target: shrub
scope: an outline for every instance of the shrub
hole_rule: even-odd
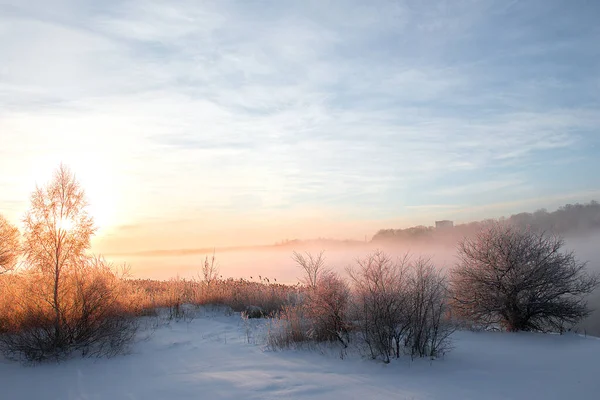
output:
[[[311,326],[308,320],[304,314],[304,308],[300,305],[286,305],[281,311],[276,318],[270,319],[268,323],[267,342],[267,347],[273,350],[280,350],[295,347],[302,344],[310,343],[313,339],[310,334]]]
[[[361,337],[367,345],[373,358],[381,357],[387,364],[392,356],[398,358],[407,350],[412,356],[426,357],[434,357],[444,353],[449,347],[449,338],[454,329],[449,320],[447,309],[447,287],[443,275],[431,263],[429,259],[419,258],[413,262],[407,255],[395,262],[387,255],[379,250],[364,258],[357,260],[358,268],[348,270],[354,284],[353,305],[353,315],[360,328]]]
[[[56,330],[55,312],[50,302],[46,301],[46,288],[52,286],[43,275],[31,270],[11,286],[11,295],[17,295],[9,314],[10,319],[2,324],[0,334],[0,350],[7,358],[32,362],[39,362],[50,359],[59,360],[77,352],[84,356],[111,356],[124,352],[135,336],[137,325],[133,315],[127,311],[130,306],[124,303],[124,289],[120,277],[103,260],[96,258],[89,258],[63,275],[61,288],[59,334]]]
[[[349,335],[348,308],[349,304],[349,289],[347,283],[335,273],[330,271],[326,271],[320,275],[315,288],[307,290],[304,305],[305,314],[312,327],[310,335],[315,341],[339,341],[343,347],[348,347]]]
[[[459,245],[458,252],[459,262],[452,272],[453,309],[460,316],[484,327],[499,326],[509,331],[534,330],[544,331],[553,330],[562,330],[564,326],[575,324],[590,313],[584,298],[599,284],[599,276],[585,273],[586,264],[577,260],[573,252],[563,252],[564,242],[562,238],[515,227],[504,223],[496,223],[479,233],[475,238],[463,240]]]
[[[348,271],[353,282],[354,288],[353,306],[355,318],[359,325],[362,338],[369,348],[372,358],[382,357],[385,363],[389,362],[392,356],[399,357],[404,344],[402,339],[408,328],[409,323],[406,293],[408,258],[401,259],[398,263],[393,262],[389,256],[380,251],[376,251],[365,258],[357,260],[358,268],[352,268]]]
[[[302,306],[303,314],[310,326],[310,331],[306,334],[314,341],[338,341],[347,348],[349,337],[348,309],[350,292],[347,283],[336,273],[326,267],[324,253],[322,252],[315,256],[309,253],[302,255],[295,252],[293,258],[305,273],[301,280],[304,285],[302,289]]]
[[[443,354],[450,349],[450,335],[455,331],[455,324],[450,320],[448,303],[449,297],[449,292],[446,280],[441,271],[433,266],[430,260],[425,258],[419,258],[411,265],[407,287],[408,313],[409,320],[404,343],[409,347],[411,356],[428,357],[435,357]]]

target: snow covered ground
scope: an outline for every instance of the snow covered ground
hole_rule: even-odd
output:
[[[111,359],[74,359],[63,363],[25,367],[0,359],[0,400],[37,399],[138,399],[142,400],[175,399],[362,399],[580,399],[597,398],[600,394],[600,339],[571,335],[563,335],[456,332],[454,336],[454,350],[441,359],[435,361],[400,359],[387,365],[353,354],[341,360],[337,351],[293,350],[279,352],[267,351],[261,344],[260,327],[253,329],[253,339],[248,343],[245,326],[239,315],[206,312],[191,322],[179,322],[161,326],[148,338],[135,344],[132,354]]]

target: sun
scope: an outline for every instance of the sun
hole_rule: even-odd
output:
[[[57,222],[57,227],[59,230],[68,232],[72,230],[74,226],[74,221],[70,218],[62,218]]]
[[[78,154],[68,153],[48,155],[37,161],[31,168],[32,182],[39,185],[51,179],[51,172],[63,162],[75,174],[76,179],[85,193],[87,204],[86,211],[93,220],[99,236],[119,224],[117,215],[119,199],[121,198],[121,181],[119,172],[97,153]],[[73,221],[62,220],[58,222],[59,229],[68,230],[73,229]]]

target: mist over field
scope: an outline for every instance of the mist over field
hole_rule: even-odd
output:
[[[401,257],[408,253],[413,257],[429,257],[436,266],[445,270],[454,266],[456,262],[456,245],[463,235],[445,236],[441,241],[367,242],[314,241],[307,243],[303,243],[225,250],[216,249],[214,253],[223,278],[246,279],[257,280],[261,277],[287,284],[296,284],[302,272],[292,259],[293,251],[315,253],[324,252],[327,266],[345,276],[347,268],[356,264],[357,258],[362,258],[376,250],[382,250],[393,257]],[[199,251],[194,254],[188,254],[136,255],[125,255],[110,257],[114,262],[129,262],[133,278],[147,278],[163,280],[174,278],[199,279],[201,265],[205,257],[211,257],[213,253]],[[589,272],[600,272],[600,233],[585,231],[565,235],[565,250],[573,250],[579,260],[586,261]],[[600,335],[600,290],[596,289],[589,297],[589,304],[593,310],[590,316],[578,325],[581,331],[593,335]]]
[[[302,244],[294,246],[241,249],[237,250],[215,251],[215,256],[224,278],[246,278],[259,276],[273,278],[282,283],[296,283],[299,275],[299,269],[292,259],[293,251],[317,253],[324,250],[327,266],[339,272],[344,272],[347,266],[354,265],[357,258],[361,258],[376,250],[382,250],[396,258],[408,253],[414,257],[422,256],[431,258],[436,266],[444,268],[453,266],[456,261],[456,246],[448,243],[440,244],[407,243],[391,244],[366,243],[361,244],[334,245]],[[196,277],[205,256],[213,256],[210,252],[200,253],[195,254],[177,255],[120,255],[108,257],[115,262],[125,262],[131,265],[131,273],[137,278],[167,279],[178,276],[184,278]],[[600,255],[597,247],[600,240],[600,234],[587,237],[578,237],[566,238],[566,248],[573,250],[582,261],[588,261],[588,267],[593,271],[600,271]]]
[[[596,233],[584,236],[579,235],[570,237],[566,239],[567,247],[576,253],[580,260],[588,261],[588,269],[592,272],[600,273],[600,233]],[[583,332],[596,336],[600,336],[600,288],[596,288],[594,292],[589,295],[588,303],[592,311],[591,315],[580,323],[578,326]]]
[[[220,251],[216,249],[215,256],[220,268],[221,275],[225,278],[256,278],[260,276],[275,279],[279,282],[293,284],[297,282],[301,271],[292,259],[293,251],[317,253],[324,250],[327,266],[343,274],[347,267],[354,264],[357,258],[361,258],[378,249],[396,257],[409,253],[415,256],[422,255],[431,257],[437,266],[450,266],[454,261],[454,249],[446,245],[418,245],[402,244],[398,245],[388,244],[365,243],[361,244],[335,245],[303,244],[293,246],[245,249]],[[184,278],[192,278],[197,276],[205,256],[211,257],[213,253],[198,253],[185,255],[149,255],[115,256],[110,258],[116,262],[128,262],[131,266],[131,273],[139,278],[168,279],[177,276]]]

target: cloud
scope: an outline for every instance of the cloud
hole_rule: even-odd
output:
[[[457,186],[451,186],[439,189],[435,189],[431,192],[436,195],[453,197],[459,195],[469,194],[475,192],[495,192],[499,190],[505,190],[508,188],[514,188],[523,185],[523,181],[516,179],[508,180],[487,181],[470,183],[465,185]]]
[[[0,2],[0,49],[4,57],[0,70],[0,169],[26,171],[20,181],[35,181],[61,159],[72,164],[89,186],[93,201],[112,204],[104,211],[106,224],[135,224],[159,213],[169,220],[211,213],[267,216],[318,209],[366,219],[395,217],[404,204],[434,203],[487,201],[496,190],[503,189],[502,200],[532,194],[522,188],[526,183],[534,193],[538,177],[530,167],[575,157],[590,159],[584,150],[600,123],[597,111],[598,95],[587,87],[598,84],[598,70],[581,71],[577,64],[600,65],[589,39],[599,37],[592,23],[584,18],[588,31],[577,28],[576,10],[560,8],[554,1],[544,10],[550,18],[531,27],[530,19],[539,11],[533,4],[460,1],[448,8],[447,3],[384,2],[376,4],[310,1],[299,3],[263,2],[261,7],[240,1],[207,2],[128,1],[122,2],[59,2],[52,7],[46,2]],[[0,183],[8,187],[0,202],[26,199],[31,186],[2,176]],[[572,33],[559,40],[552,36],[557,28]],[[562,61],[564,56],[576,57],[569,64]]]

